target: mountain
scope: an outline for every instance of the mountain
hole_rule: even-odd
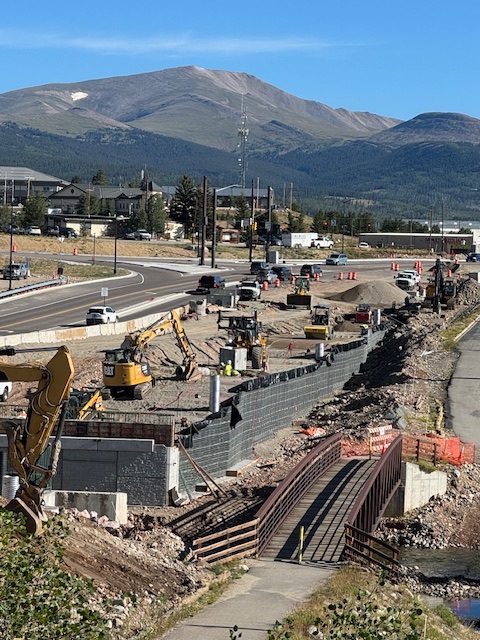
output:
[[[101,166],[114,184],[138,178],[145,165],[153,179],[159,184],[177,184],[183,172],[200,181],[205,174],[213,185],[231,184],[240,182],[239,155],[244,162],[246,185],[258,178],[262,186],[271,185],[278,196],[293,184],[295,200],[311,213],[319,209],[367,209],[380,216],[392,215],[429,218],[431,208],[441,201],[449,210],[448,216],[479,218],[480,210],[477,193],[480,162],[480,121],[467,115],[452,113],[424,113],[406,122],[374,114],[335,109],[318,102],[302,100],[245,73],[208,70],[192,66],[136,75],[64,84],[49,84],[0,94],[0,164],[29,166],[67,179],[79,174],[87,181]]]
[[[65,84],[51,84],[0,94],[0,121],[11,121],[59,135],[76,135],[103,127],[138,129],[181,139],[226,151],[235,151],[238,141],[238,131],[244,111],[249,132],[249,149],[253,152],[262,149],[269,149],[273,139],[279,151],[299,147],[306,143],[341,140],[366,136],[394,125],[401,121],[368,113],[357,113],[342,109],[334,109],[324,104],[297,98],[248,74],[223,71],[213,71],[191,66],[135,75]]]

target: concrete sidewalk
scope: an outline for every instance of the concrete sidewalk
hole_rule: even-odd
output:
[[[220,600],[203,611],[182,623],[162,637],[168,640],[229,640],[229,630],[236,625],[242,633],[241,640],[265,640],[268,630],[273,628],[277,620],[281,621],[299,605],[307,599],[335,570],[334,566],[327,568],[318,566],[260,560],[250,560],[245,562],[250,568],[249,572],[230,586]]]

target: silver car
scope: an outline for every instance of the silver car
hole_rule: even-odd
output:
[[[256,276],[257,280],[261,283],[265,282],[265,281],[270,284],[274,284],[278,275],[275,272],[270,269],[263,269],[258,272]]]

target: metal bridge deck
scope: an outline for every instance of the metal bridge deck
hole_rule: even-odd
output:
[[[321,477],[317,481],[291,511],[262,554],[262,558],[281,560],[298,560],[300,528],[304,526],[303,562],[339,562],[345,544],[344,525],[358,495],[371,472],[377,460],[350,458],[339,460]]]

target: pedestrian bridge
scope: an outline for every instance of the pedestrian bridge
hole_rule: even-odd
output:
[[[279,485],[257,512],[255,519],[194,541],[194,554],[210,562],[248,556],[267,558],[274,560],[315,563],[336,563],[349,559],[376,565],[394,572],[398,569],[397,549],[375,538],[374,534],[380,520],[401,482],[402,459],[428,459],[434,463],[437,459],[436,443],[427,443],[400,435],[394,439],[382,455],[375,457],[342,457],[342,434],[334,434],[313,448]]]

